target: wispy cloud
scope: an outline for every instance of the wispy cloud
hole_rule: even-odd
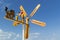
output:
[[[9,40],[16,39],[16,40],[21,37],[20,34],[18,34],[11,32],[4,32],[4,31],[0,29],[0,40]]]
[[[31,40],[35,39],[35,40],[39,38],[40,37],[40,33],[38,32],[32,32],[34,33],[30,33],[29,36],[29,40]]]
[[[45,38],[45,35],[43,38],[43,34],[42,36],[40,32],[31,32],[33,33],[29,33],[29,37],[28,40],[57,40],[57,36],[56,38],[57,34],[56,33],[52,33],[51,36],[47,36],[47,34]],[[22,35],[18,33],[17,34],[12,32],[6,32],[0,29],[0,40],[21,40],[22,39]]]
[[[52,35],[51,40],[56,40],[56,33],[52,33]]]
[[[17,34],[15,38],[12,40],[16,40],[19,39],[20,40],[21,37],[20,34]]]

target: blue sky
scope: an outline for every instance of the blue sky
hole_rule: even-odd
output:
[[[8,10],[13,9],[15,10],[15,14],[17,14],[20,10],[19,9],[20,5],[24,5],[23,6],[29,16],[32,11],[36,6],[36,5],[41,4],[41,6],[36,13],[31,19],[35,19],[41,21],[46,22],[46,26],[44,27],[43,27],[30,23],[30,29],[29,36],[29,40],[60,40],[59,36],[60,38],[60,0],[12,0],[14,1],[10,0],[0,0],[0,39],[2,40],[21,40],[22,39],[21,34],[22,36],[22,25],[19,25],[15,27],[12,25],[14,23],[12,21],[4,19],[5,14],[4,7],[6,6],[10,9]],[[7,34],[8,34],[8,35],[7,36]],[[6,39],[4,39],[4,38],[5,38]]]

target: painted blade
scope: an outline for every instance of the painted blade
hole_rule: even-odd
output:
[[[21,12],[22,10],[23,12],[24,17],[28,15],[27,14],[22,5],[20,7]]]
[[[36,12],[38,10],[40,6],[40,4],[38,4],[35,9],[31,12],[30,17],[32,17]]]
[[[47,23],[39,21],[35,20],[31,20],[32,23],[35,24],[36,24],[43,27],[47,25],[45,24]]]

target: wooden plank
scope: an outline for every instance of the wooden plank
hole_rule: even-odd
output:
[[[27,15],[27,14],[22,5],[20,6],[20,10],[24,11],[23,12],[24,17],[28,16]]]
[[[38,25],[43,27],[47,25],[45,24],[47,23],[36,20],[32,20],[31,22]]]
[[[11,19],[4,17],[6,19],[12,21],[19,23],[23,23],[22,22],[21,20],[16,21],[18,20],[12,19]],[[25,24],[25,23],[24,22],[24,24]]]
[[[5,19],[13,21],[15,21],[17,20],[11,19],[4,17]]]
[[[30,16],[31,18],[36,12],[39,8],[40,6],[40,4],[39,3],[31,13]]]

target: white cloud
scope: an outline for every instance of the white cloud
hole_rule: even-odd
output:
[[[0,33],[3,32],[0,28]]]
[[[1,29],[0,30],[0,40],[21,40],[22,39],[21,36],[22,38],[21,34],[18,33],[18,34],[11,32],[6,32]],[[45,38],[45,40],[56,40],[56,33],[52,33],[52,36],[47,37],[49,36],[45,37],[44,37],[42,36],[41,38],[41,33],[39,32],[31,32],[33,33],[29,33],[29,37],[28,40],[43,40]]]
[[[40,35],[40,33],[38,32],[34,32],[36,33],[30,33],[36,35]]]
[[[1,29],[0,30],[0,40],[9,40],[16,39],[16,40],[21,37],[20,34],[18,34],[11,32],[6,32]]]
[[[52,34],[51,40],[56,40],[56,33],[55,32],[53,33]]]
[[[38,32],[33,32],[35,33],[30,33],[29,36],[29,40],[33,40],[36,39],[36,40],[40,37],[40,33]]]
[[[10,38],[12,35],[13,34],[9,34],[8,38]]]
[[[17,40],[17,37],[19,39],[20,37],[21,39],[20,34],[17,34],[15,38],[12,40]]]
[[[15,36],[20,37],[20,35],[18,34]]]

